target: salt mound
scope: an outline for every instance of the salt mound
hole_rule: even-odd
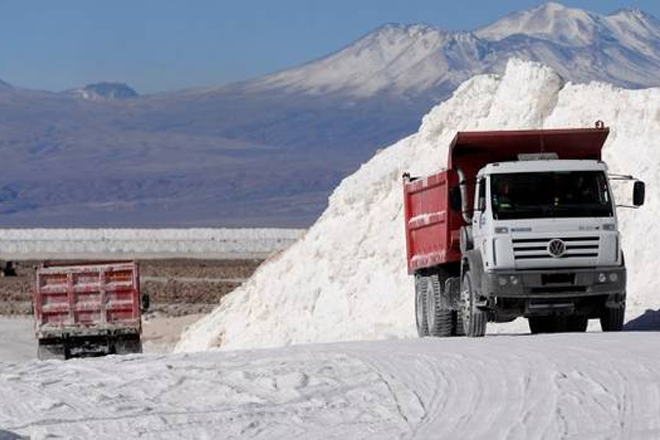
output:
[[[177,351],[198,351],[220,346],[231,349],[276,346],[301,343],[414,336],[413,279],[406,274],[401,175],[405,170],[417,175],[430,174],[445,165],[448,145],[457,130],[518,129],[592,126],[600,118],[613,128],[604,153],[612,171],[632,173],[647,181],[650,190],[646,206],[638,212],[619,210],[629,271],[629,301],[628,318],[635,318],[647,308],[660,309],[660,277],[656,276],[654,247],[660,243],[660,228],[654,227],[654,218],[659,211],[659,197],[653,190],[660,187],[660,169],[655,145],[660,137],[660,89],[638,91],[624,90],[603,84],[577,85],[565,84],[556,72],[540,64],[511,60],[503,76],[478,76],[464,83],[448,101],[437,106],[424,119],[419,132],[382,151],[339,185],[330,198],[327,210],[305,236],[286,251],[264,264],[247,283],[235,291],[212,313],[189,328],[177,347]]]

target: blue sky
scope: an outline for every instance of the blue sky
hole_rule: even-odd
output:
[[[299,64],[334,51],[387,22],[415,23],[424,22],[449,30],[474,29],[511,12],[536,6],[540,1],[516,0],[497,1],[481,0],[332,0],[328,1],[302,0],[110,0],[0,0],[0,79],[22,87],[52,90],[62,90],[102,80],[127,82],[142,93],[222,84],[253,77]],[[607,14],[623,7],[637,7],[660,18],[659,1],[574,0],[563,4]]]

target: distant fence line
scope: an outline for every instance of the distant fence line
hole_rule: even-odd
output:
[[[0,259],[82,258],[107,257],[136,258],[228,258],[263,257],[288,247],[304,234],[305,230],[265,228],[257,229],[194,228],[190,229],[0,229]]]

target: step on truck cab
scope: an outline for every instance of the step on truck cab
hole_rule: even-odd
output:
[[[139,267],[136,262],[104,262],[51,264],[47,263],[37,269],[33,303],[39,359],[66,359],[74,357],[100,356],[110,354],[142,353],[141,334],[141,312],[149,307],[149,297],[140,293]]]
[[[633,183],[632,209],[644,204],[645,184],[630,176],[608,174],[608,167],[601,159],[601,151],[610,131],[600,121],[595,128],[576,129],[473,132],[458,132],[450,146],[447,169],[426,177],[414,178],[404,173],[404,200],[408,271],[415,277],[415,308],[418,336],[484,336],[488,322],[508,322],[520,317],[528,318],[531,333],[587,330],[588,319],[599,319],[604,331],[621,331],[624,321],[626,294],[626,269],[610,180],[625,180]]]

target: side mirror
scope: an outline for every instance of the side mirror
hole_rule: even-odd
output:
[[[459,212],[462,210],[462,204],[460,188],[457,186],[450,189],[449,196],[449,202],[451,210]]]
[[[643,205],[645,201],[645,183],[641,181],[635,181],[633,189],[633,206],[639,207]]]
[[[142,294],[141,299],[141,310],[144,312],[148,311],[150,307],[150,296],[147,294]]]
[[[477,210],[480,212],[485,212],[486,208],[486,199],[482,197],[478,199]]]

